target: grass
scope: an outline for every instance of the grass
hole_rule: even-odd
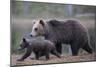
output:
[[[11,43],[11,50],[12,52],[10,53],[17,53],[15,54],[19,53],[17,51],[17,47],[18,49],[20,41],[21,37],[20,39],[20,33],[18,32],[12,32]]]

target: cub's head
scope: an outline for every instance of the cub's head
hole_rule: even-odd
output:
[[[17,49],[20,50],[25,49],[29,44],[27,40],[24,38],[23,39],[20,44],[20,47]]]
[[[38,20],[40,21],[33,21],[33,27],[30,35],[32,36],[36,36],[43,35],[45,34],[44,30],[45,22],[42,20]]]

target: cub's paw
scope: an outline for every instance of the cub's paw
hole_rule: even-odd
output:
[[[30,57],[31,60],[34,60],[36,58]]]
[[[58,58],[61,58],[61,56],[58,56]]]

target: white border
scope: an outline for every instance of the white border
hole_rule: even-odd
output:
[[[7,67],[11,65],[9,64],[10,62],[10,1],[8,0],[5,2],[5,0],[1,0],[3,1],[0,1],[0,66],[3,67]]]

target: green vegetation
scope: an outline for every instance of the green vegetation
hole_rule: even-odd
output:
[[[90,30],[89,28],[90,39],[90,43],[92,46],[94,51],[96,51],[96,28],[91,28]]]
[[[11,49],[12,53],[17,53],[17,48],[19,47],[20,39],[21,41],[20,34],[19,32],[12,32],[11,43]]]
[[[74,5],[66,4],[68,5],[62,4],[58,4],[50,3],[52,4],[48,3],[44,3],[32,2],[27,2],[23,1],[25,2],[21,1],[12,1],[12,13],[14,16],[21,17],[37,18],[42,17],[46,17],[44,18],[49,17],[47,18],[52,17],[67,17],[71,16],[72,17],[77,15],[78,14],[83,14],[87,13],[91,14],[95,14],[96,10],[96,7],[94,6],[88,6],[78,5]]]

